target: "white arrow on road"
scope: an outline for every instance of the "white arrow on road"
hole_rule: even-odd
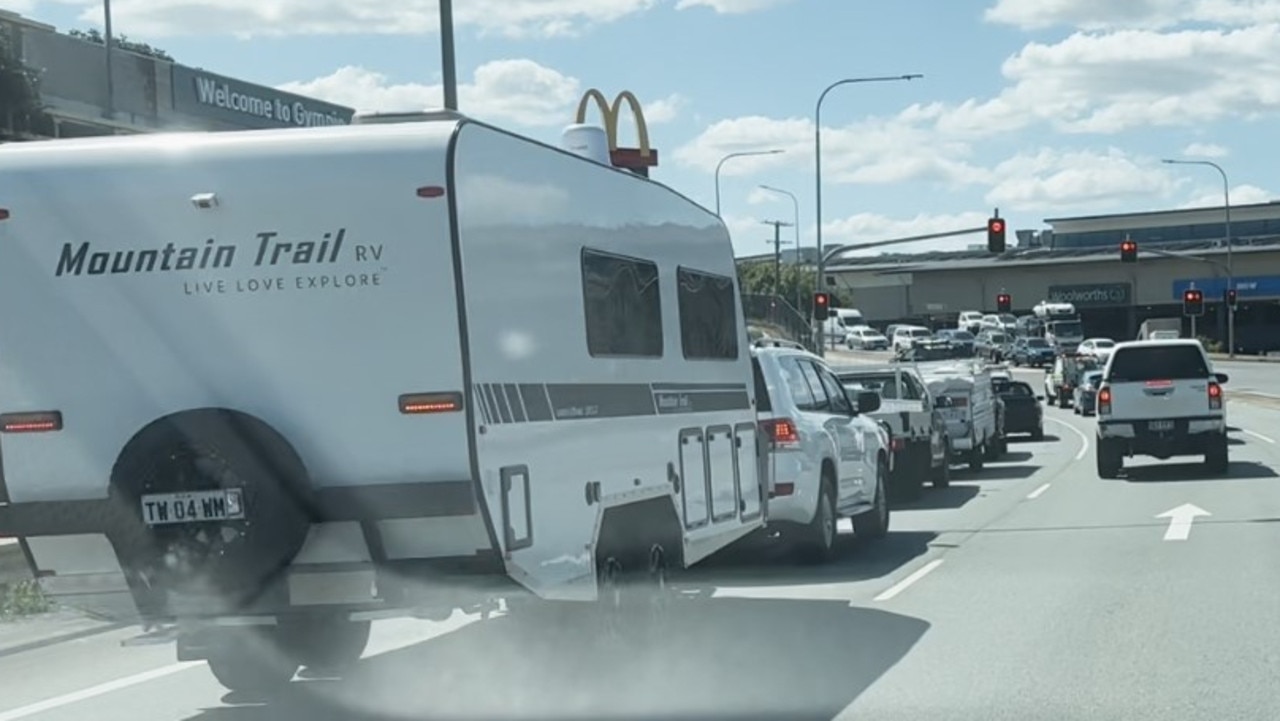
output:
[[[1213,515],[1193,504],[1187,503],[1155,516],[1156,519],[1169,518],[1169,524],[1163,539],[1165,541],[1181,541],[1188,540],[1195,517],[1209,517]]]

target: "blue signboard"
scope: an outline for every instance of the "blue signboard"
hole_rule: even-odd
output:
[[[1243,300],[1253,298],[1267,298],[1280,297],[1280,276],[1247,276],[1234,278],[1234,282],[1238,299]],[[1222,298],[1227,288],[1227,278],[1208,278],[1180,279],[1175,280],[1172,285],[1172,300],[1181,301],[1184,291],[1192,287],[1202,290],[1207,301],[1211,302]]]

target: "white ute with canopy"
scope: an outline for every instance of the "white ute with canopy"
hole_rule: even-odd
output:
[[[243,690],[287,682],[298,667],[343,668],[360,657],[372,618],[411,611],[432,618],[499,608],[499,600],[566,600],[616,623],[622,598],[665,591],[667,572],[699,561],[764,524],[766,498],[760,480],[754,386],[730,238],[719,218],[658,182],[452,114],[440,113],[409,121],[317,128],[16,143],[0,147],[6,180],[0,201],[0,534],[18,536],[44,588],[53,595],[118,593],[130,598],[145,622],[177,622],[179,659],[205,659],[224,686]],[[264,640],[275,652],[256,656],[248,651]]]

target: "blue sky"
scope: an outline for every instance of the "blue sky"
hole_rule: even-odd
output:
[[[584,89],[631,90],[641,99],[662,164],[652,175],[705,205],[714,206],[713,167],[728,152],[781,148],[783,155],[729,160],[721,173],[722,209],[740,255],[771,251],[765,219],[792,220],[791,200],[758,190],[763,183],[789,190],[799,197],[801,242],[810,245],[814,238],[813,108],[820,89],[838,78],[923,73],[922,81],[843,86],[823,104],[824,238],[827,242],[862,242],[979,226],[997,205],[1013,228],[1041,228],[1046,217],[1219,204],[1222,181],[1210,168],[1161,165],[1160,157],[1214,159],[1230,173],[1234,203],[1267,201],[1277,184],[1269,146],[1280,101],[1280,0],[538,0],[454,0],[463,112],[556,143]],[[115,31],[163,48],[186,64],[371,110],[401,110],[440,106],[439,52],[435,0],[112,0]],[[99,0],[8,0],[4,6],[66,30],[101,25]],[[959,248],[982,239],[975,236],[903,246],[903,250]]]

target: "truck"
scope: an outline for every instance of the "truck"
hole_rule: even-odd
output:
[[[602,131],[578,153],[547,145],[449,111],[387,122],[296,129],[153,135],[6,144],[0,150],[7,181],[0,195],[0,535],[17,536],[42,588],[52,596],[114,593],[131,602],[143,624],[173,627],[179,660],[203,660],[227,689],[256,692],[289,683],[300,666],[342,672],[364,652],[372,619],[401,614],[444,620],[453,613],[544,608],[627,634],[644,632],[649,614],[634,618],[622,610],[666,596],[669,576],[763,527],[767,512],[750,355],[729,233],[718,217],[666,186],[610,164]]]
[[[1033,308],[1034,315],[1042,321],[1045,339],[1058,351],[1074,350],[1084,339],[1083,328],[1077,311],[1073,303],[1042,301]]]
[[[888,428],[893,456],[891,486],[900,497],[913,500],[920,497],[925,481],[930,481],[935,488],[948,488],[950,481],[950,445],[945,422],[935,409],[936,404],[927,386],[915,368],[900,363],[881,365],[851,365],[832,368],[842,384],[852,391],[871,390],[880,393],[881,405],[870,417],[883,423]]]
[[[1179,339],[1182,334],[1182,319],[1174,317],[1168,318],[1153,318],[1142,322],[1139,329],[1137,340],[1160,340]]]

